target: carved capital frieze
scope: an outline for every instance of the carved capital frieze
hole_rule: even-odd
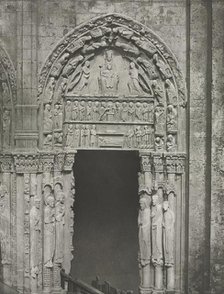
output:
[[[1,172],[12,172],[13,170],[13,159],[11,155],[9,154],[3,154],[1,155],[0,156],[0,163],[1,169],[0,167]]]
[[[67,153],[65,154],[64,167],[63,166],[64,171],[71,171],[73,167],[73,165],[75,161],[75,154],[74,152],[72,153]]]
[[[184,173],[185,167],[186,155],[184,154],[175,154],[171,155],[167,155],[165,161],[167,173],[174,174],[180,174]]]
[[[153,154],[153,166],[155,173],[163,173],[165,170],[165,161],[164,163],[165,158],[163,154]]]
[[[14,155],[14,159],[15,171],[18,173],[35,173],[39,171],[40,161],[39,155],[37,154],[21,154],[17,155]]]
[[[146,155],[141,155],[141,168],[142,172],[151,172],[152,170],[152,158],[150,154]]]
[[[40,162],[41,166],[42,173],[43,172],[51,173],[49,172],[53,171],[54,163],[54,154],[50,153],[43,153],[45,154],[41,154]]]
[[[54,164],[54,171],[62,171],[63,169],[65,159],[65,155],[64,153],[60,153],[55,155]]]

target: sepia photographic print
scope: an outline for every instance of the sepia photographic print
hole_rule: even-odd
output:
[[[0,0],[0,294],[224,294],[224,55],[224,0]]]

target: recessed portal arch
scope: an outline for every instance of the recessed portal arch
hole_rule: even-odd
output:
[[[49,225],[55,234],[62,234],[56,240],[67,238],[69,244],[65,244],[61,259],[54,260],[54,255],[61,247],[53,242],[55,236],[45,236],[45,230],[43,236],[43,256],[49,254],[51,263],[43,263],[43,287],[45,291],[60,288],[60,270],[70,271],[73,249],[72,245],[74,214],[72,209],[75,193],[75,180],[72,175],[72,167],[76,150],[134,150],[139,152],[140,171],[138,176],[140,204],[138,221],[139,227],[139,255],[138,260],[140,276],[139,288],[141,293],[160,293],[164,291],[179,292],[184,290],[184,272],[185,192],[185,166],[186,138],[185,134],[186,114],[186,104],[185,87],[181,72],[174,56],[167,47],[151,30],[130,18],[115,14],[109,14],[91,20],[69,32],[50,54],[41,72],[39,80],[39,147],[47,163],[48,170],[43,169],[43,179],[44,201],[41,206],[44,213],[44,229]],[[47,223],[49,210],[56,214],[56,219],[59,223]],[[46,250],[47,242],[52,237],[51,253]],[[60,191],[54,188],[58,181],[62,183]],[[62,208],[62,216],[57,208]],[[55,208],[50,205],[55,202]]]

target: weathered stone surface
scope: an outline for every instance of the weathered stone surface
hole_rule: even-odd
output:
[[[16,286],[19,291],[25,286],[34,292],[44,286],[47,292],[52,281],[55,288],[59,287],[60,281],[58,274],[61,266],[69,272],[71,264],[73,246],[72,241],[74,216],[72,210],[75,192],[72,171],[75,149],[103,149],[116,148],[146,152],[142,165],[143,174],[139,178],[139,186],[153,187],[163,193],[174,189],[177,196],[172,210],[176,216],[175,258],[177,275],[175,288],[190,293],[224,293],[223,210],[223,179],[224,175],[223,118],[223,24],[224,14],[222,1],[185,0],[92,0],[10,1],[4,0],[0,8],[0,109],[0,151],[1,208],[4,212],[2,221],[7,223],[6,229],[1,230],[1,242],[8,245],[9,252],[3,250],[4,258],[3,277],[7,283]],[[48,267],[42,273],[42,259],[38,266],[29,253],[36,249],[32,242],[28,244],[29,226],[33,226],[32,220],[38,218],[34,208],[34,199],[40,200],[41,213],[47,206],[53,219],[58,208],[65,209],[65,215],[61,218],[66,224],[57,223],[57,235],[63,235],[69,240],[67,246],[57,247],[58,261],[54,268]],[[54,187],[59,176],[65,197],[64,204],[58,200],[57,208],[46,203],[42,196],[44,184]],[[125,14],[124,18],[118,26],[116,17],[100,18],[95,28],[96,19],[87,26],[76,28],[94,18],[117,13]],[[44,245],[44,219],[41,219],[42,228],[34,236]],[[146,293],[154,284],[148,277],[141,292]],[[172,271],[167,270],[171,277],[168,289],[172,291]],[[146,31],[150,28],[163,42]],[[33,279],[29,281],[29,271],[32,267]],[[184,96],[185,81],[189,100]],[[40,254],[44,257],[44,249],[40,246]],[[161,278],[161,270],[157,268],[157,276]],[[161,288],[161,279],[157,279],[157,286]],[[188,156],[187,166],[183,163],[186,155]],[[5,199],[9,197],[7,210]],[[116,32],[108,32],[112,27]]]

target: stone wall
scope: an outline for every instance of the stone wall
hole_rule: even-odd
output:
[[[224,229],[223,200],[224,153],[223,144],[223,84],[222,80],[223,72],[223,42],[224,32],[223,28],[224,10],[223,1],[195,0],[101,0],[38,0],[8,1],[1,1],[0,14],[0,38],[1,44],[7,52],[16,70],[17,96],[17,102],[15,108],[15,138],[14,142],[16,151],[36,151],[38,144],[38,109],[37,102],[38,76],[47,58],[61,39],[72,29],[93,17],[108,13],[120,13],[133,18],[152,29],[163,40],[176,56],[186,80],[186,86],[188,91],[187,140],[187,146],[189,154],[189,177],[186,184],[187,196],[186,218],[188,225],[188,234],[186,234],[186,254],[188,261],[186,272],[188,279],[186,287],[190,293],[209,293],[210,284],[212,293],[222,293],[224,289],[224,269],[223,234]]]

